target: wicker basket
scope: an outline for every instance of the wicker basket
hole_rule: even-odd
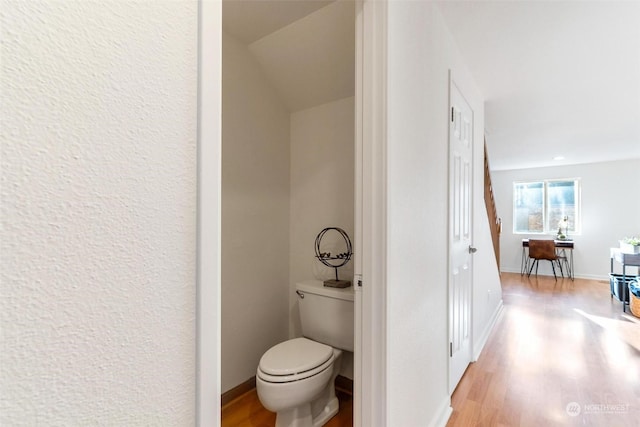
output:
[[[632,314],[637,317],[640,317],[640,298],[636,294],[640,288],[640,284],[638,280],[635,280],[629,283],[629,306]]]

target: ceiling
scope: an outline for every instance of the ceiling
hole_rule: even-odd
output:
[[[512,169],[597,162],[633,158],[640,159],[640,16],[640,1],[453,1],[437,1],[440,11],[485,100],[485,127],[492,170]],[[355,17],[352,1],[281,0],[223,0],[223,30],[247,45],[290,110],[295,111],[354,95]]]
[[[297,111],[355,95],[355,3],[351,1],[327,1],[305,0],[271,1],[224,0],[223,5],[223,28],[226,33],[245,43],[266,76],[290,111]]]
[[[485,98],[485,126],[491,166],[495,170],[596,162],[640,157],[640,2],[592,1],[474,1],[448,1],[437,4],[468,66]]]
[[[241,41],[248,45],[300,19],[333,2],[333,0],[223,0],[223,29]]]

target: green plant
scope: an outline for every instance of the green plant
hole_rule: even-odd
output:
[[[640,246],[640,237],[635,237],[635,236],[633,237],[625,237],[623,240],[624,243],[629,244],[635,246]]]

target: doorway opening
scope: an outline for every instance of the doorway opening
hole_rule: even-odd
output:
[[[321,264],[314,256],[314,238],[324,227],[337,226],[354,236],[355,94],[355,2],[224,1],[222,5],[222,127],[221,256],[221,393],[237,393],[252,387],[260,357],[273,345],[301,335],[294,285],[301,280],[333,278],[334,272]],[[353,354],[343,356],[341,376],[353,381]],[[340,270],[341,279],[352,279],[354,266],[352,262]]]

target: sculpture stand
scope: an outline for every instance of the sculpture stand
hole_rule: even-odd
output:
[[[344,288],[350,287],[351,285],[351,281],[345,280],[341,280],[329,279],[331,280],[326,280],[323,282],[325,287]]]

